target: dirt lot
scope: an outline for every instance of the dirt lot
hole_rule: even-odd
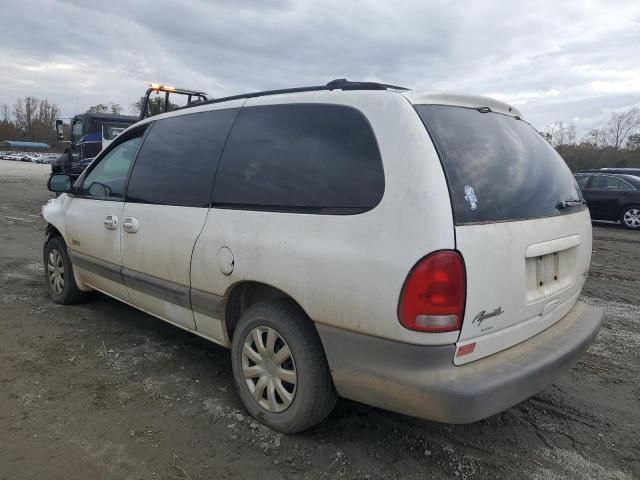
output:
[[[640,232],[628,232],[614,225],[596,226],[592,268],[582,299],[605,310],[604,326],[595,344],[573,369],[535,397],[499,415],[469,426],[450,426],[410,418],[342,400],[326,422],[305,434],[293,436],[278,435],[247,417],[233,388],[228,351],[98,294],[81,306],[61,307],[49,301],[44,284],[41,253],[44,225],[39,215],[40,207],[51,195],[44,187],[49,167],[0,160],[0,479],[189,479],[288,478],[408,479],[429,478],[527,478],[544,480],[562,478],[640,479]]]

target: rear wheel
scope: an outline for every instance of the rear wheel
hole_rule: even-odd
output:
[[[51,299],[56,303],[63,304],[73,304],[82,302],[86,299],[87,293],[80,290],[76,283],[71,262],[67,252],[67,247],[62,237],[57,236],[52,238],[45,244],[43,252],[44,259],[45,277]]]
[[[294,302],[287,300],[278,300],[260,303],[251,307],[242,315],[234,332],[232,346],[232,362],[234,378],[241,400],[251,415],[268,426],[284,433],[296,433],[307,429],[323,420],[334,407],[337,397],[319,337],[312,322]]]
[[[637,230],[640,229],[640,205],[632,205],[625,208],[621,214],[620,219],[621,223],[625,228]]]

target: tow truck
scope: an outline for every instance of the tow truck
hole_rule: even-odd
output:
[[[63,154],[52,162],[52,173],[63,173],[71,175],[75,181],[101,150],[105,148],[123,131],[131,125],[145,118],[172,110],[179,107],[171,101],[174,95],[186,96],[186,105],[190,105],[208,100],[206,92],[187,89],[161,84],[150,84],[143,97],[139,117],[132,116],[116,115],[100,113],[85,113],[76,115],[71,119],[70,139],[66,141],[64,131],[65,119],[56,119],[56,128],[58,140],[69,143]],[[153,93],[159,96],[152,98]]]

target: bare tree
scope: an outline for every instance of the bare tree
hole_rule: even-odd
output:
[[[8,106],[0,106],[0,113],[6,118],[10,119],[3,124],[10,125],[11,129],[5,129],[5,135],[9,134],[15,138],[20,138],[31,141],[42,141],[54,146],[57,142],[57,137],[54,128],[56,118],[60,115],[60,108],[55,104],[51,103],[46,99],[41,100],[35,97],[28,96],[24,98],[17,100],[13,108],[13,112],[15,121],[11,122],[9,112]]]
[[[576,141],[576,126],[574,121],[572,120],[568,125],[566,128],[567,136],[567,144],[572,145],[574,145]]]
[[[54,132],[56,119],[60,114],[58,106],[49,102],[46,98],[39,101],[38,109],[36,119],[35,119],[32,131],[32,137],[42,139],[51,145],[56,139]]]
[[[44,100],[40,101],[38,111],[38,121],[44,125],[53,127],[55,120],[59,115],[59,109],[57,105],[49,103],[45,98]]]
[[[636,133],[634,134],[630,134],[627,139],[626,143],[626,147],[630,150],[640,150],[640,133]]]
[[[557,121],[552,124],[548,125],[541,134],[554,147],[558,147],[575,144],[576,134],[576,129],[575,124],[572,120],[569,124],[561,121]]]
[[[8,104],[2,104],[0,107],[0,113],[2,116],[2,121],[6,123],[10,122],[11,118],[11,115]]]
[[[614,150],[618,150],[624,143],[629,134],[635,129],[640,126],[640,110],[638,107],[634,107],[626,111],[620,112],[612,112],[607,127],[607,131],[609,143],[613,146]]]
[[[601,149],[607,146],[608,138],[607,132],[601,128],[593,128],[587,132],[584,141],[589,144],[596,148]]]
[[[566,132],[563,121],[555,122],[552,137],[552,145],[555,147],[564,146],[566,139]]]
[[[110,112],[115,115],[121,115],[123,110],[123,107],[119,104],[115,104],[117,103],[110,102],[109,105]]]
[[[23,99],[19,99],[14,106],[14,114],[16,121],[16,127],[23,132],[28,137],[32,136],[33,132],[33,124],[36,117],[39,101],[40,100],[35,97],[28,96]]]

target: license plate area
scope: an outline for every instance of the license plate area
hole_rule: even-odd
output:
[[[542,300],[559,292],[569,287],[575,283],[576,257],[577,249],[575,247],[564,250],[526,258],[527,291],[526,300],[528,304]]]

